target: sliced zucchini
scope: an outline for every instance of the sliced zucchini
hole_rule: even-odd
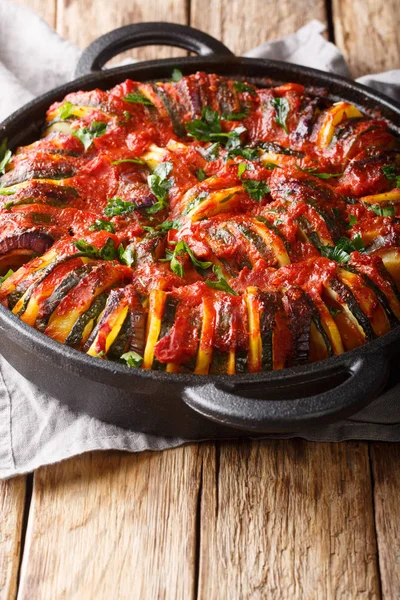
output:
[[[332,140],[335,132],[335,127],[345,119],[356,118],[362,118],[363,114],[353,105],[347,102],[337,102],[333,107],[326,111],[324,113],[321,125],[318,133],[317,140],[317,145],[323,148],[328,147]]]
[[[182,214],[187,215],[192,222],[198,221],[205,218],[226,212],[230,212],[238,206],[243,190],[242,186],[237,186],[220,190],[208,192],[196,192],[193,196],[193,192],[191,189],[184,197]]]
[[[159,338],[167,293],[161,290],[151,290],[149,297],[149,306],[146,337],[146,344],[144,352],[144,358],[142,368],[145,369],[151,369],[153,364],[154,356],[154,348]]]
[[[76,346],[83,345],[87,340],[93,328],[95,322],[106,306],[107,299],[107,295],[105,292],[94,298],[94,299],[87,311],[80,315],[74,324],[64,343],[71,346]]]
[[[213,297],[211,296],[204,296],[202,304],[202,326],[194,373],[204,375],[208,374],[212,358],[213,350],[213,345],[215,326],[215,311]]]

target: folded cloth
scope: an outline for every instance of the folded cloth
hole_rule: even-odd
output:
[[[131,451],[160,450],[177,446],[189,440],[151,436],[109,425],[85,415],[77,415],[20,376],[6,361],[0,357],[0,478],[6,478],[31,471],[42,465],[50,464],[87,451],[102,449],[117,449]],[[2,0],[0,6],[0,120],[37,95],[71,79],[80,51],[71,44],[61,39],[33,11]],[[349,74],[345,61],[336,47],[321,36],[325,26],[317,21],[312,21],[296,33],[278,41],[264,44],[248,52],[247,56],[276,59],[309,66],[344,75]],[[348,439],[367,439],[391,441],[400,441],[400,411],[397,402],[388,394],[347,420],[312,431],[303,431],[299,437],[319,441],[338,441]],[[363,82],[399,99],[400,70],[361,78]],[[270,437],[289,438],[295,435],[288,434]]]

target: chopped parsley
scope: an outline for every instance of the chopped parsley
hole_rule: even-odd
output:
[[[5,174],[5,170],[7,166],[11,160],[12,156],[12,152],[7,147],[8,140],[5,138],[0,145],[0,175],[4,175]]]
[[[180,69],[176,68],[174,68],[172,72],[172,76],[171,77],[172,81],[177,82],[181,80],[183,76],[182,72]]]
[[[257,95],[256,94],[256,91],[254,87],[245,83],[238,81],[234,81],[233,84],[234,89],[238,92],[245,92],[249,93],[253,96]]]
[[[349,225],[352,226],[356,224],[357,224],[358,220],[356,216],[351,214],[350,213],[348,217],[349,219]]]
[[[238,177],[241,178],[241,177],[246,170],[247,169],[247,165],[244,163],[240,163],[238,166]]]
[[[229,151],[227,155],[227,159],[229,159],[236,156],[241,156],[247,160],[254,161],[258,159],[259,157],[259,153],[257,149],[242,147],[244,148],[237,148],[230,150]]]
[[[65,120],[72,116],[74,111],[75,107],[70,101],[65,101],[60,107],[58,111],[58,115],[61,120]]]
[[[158,201],[154,205],[147,209],[147,214],[154,214],[162,210],[168,206],[167,199],[169,190],[174,183],[174,179],[172,177],[168,177],[173,168],[171,162],[167,161],[168,162],[161,163],[155,168],[151,175],[148,176],[148,184],[150,189]]]
[[[365,248],[363,240],[361,235],[359,233],[352,239],[343,237],[339,238],[335,246],[321,246],[320,250],[322,255],[328,258],[337,262],[346,263],[350,260],[350,256],[353,251],[365,252]]]
[[[103,247],[100,249],[82,239],[78,240],[74,242],[75,247],[81,252],[87,256],[93,258],[107,260],[113,260],[117,258],[117,249],[113,239],[108,238]]]
[[[332,307],[328,307],[330,313],[332,317],[336,317],[337,315],[341,313],[341,309]]]
[[[102,136],[105,132],[107,127],[107,123],[97,121],[93,121],[89,127],[85,127],[78,129],[73,132],[73,136],[80,140],[84,147],[85,151],[92,145],[94,139]]]
[[[122,99],[125,101],[131,103],[135,103],[142,104],[148,106],[154,106],[153,102],[150,101],[147,97],[142,94],[138,92],[134,93],[129,93]]]
[[[121,355],[120,359],[125,361],[127,366],[133,368],[138,368],[142,365],[143,361],[143,357],[134,351],[130,351]]]
[[[212,263],[208,261],[202,261],[198,260],[191,249],[184,240],[180,240],[182,241],[178,242],[173,252],[167,248],[166,253],[166,258],[162,261],[170,261],[170,267],[173,272],[180,277],[184,277],[184,271],[182,263],[178,259],[178,257],[183,257],[187,252],[194,266],[199,269],[204,270],[210,267]]]
[[[155,227],[145,226],[143,226],[143,229],[152,234],[165,233],[172,229],[179,229],[180,224],[178,220],[166,220]]]
[[[219,142],[229,149],[236,148],[241,145],[240,135],[247,129],[241,125],[231,131],[227,132],[222,131],[221,122],[221,118],[217,111],[213,111],[209,106],[203,108],[202,112],[201,119],[196,119],[190,122],[186,123],[186,128],[190,137],[192,137],[200,141],[209,142]]]
[[[90,231],[99,231],[103,230],[107,231],[111,233],[115,233],[114,225],[110,222],[102,219],[96,219],[92,225],[89,228]]]
[[[396,187],[400,187],[400,175],[397,174],[397,164],[392,164],[394,165],[390,165],[382,167],[382,170],[384,174],[389,181],[395,181],[396,183],[395,182]]]
[[[289,134],[286,122],[290,109],[289,101],[285,98],[276,97],[271,99],[271,104],[275,110],[276,115],[274,120],[279,126],[283,128],[287,135]]]
[[[317,167],[315,167],[303,168],[296,164],[296,168],[301,171],[305,173],[311,174],[311,175],[320,179],[326,179],[342,177],[343,173],[338,173],[334,174],[330,173],[321,173],[317,172]]]
[[[11,269],[9,269],[6,274],[0,277],[0,285],[7,279],[12,275],[13,275],[14,271]]]
[[[204,181],[207,177],[207,175],[203,169],[199,168],[196,172],[196,176],[199,181]]]
[[[217,278],[217,281],[213,281],[208,279],[204,282],[208,285],[208,287],[229,293],[233,295],[238,296],[239,294],[229,286],[228,282],[227,282],[222,273],[222,269],[218,265],[214,265],[212,269]]]
[[[264,181],[248,180],[243,180],[242,184],[245,190],[250,196],[250,197],[258,202],[262,200],[270,191],[270,187]]]
[[[134,211],[138,207],[135,203],[124,201],[120,197],[116,197],[108,200],[107,206],[104,210],[104,214],[109,217],[119,216],[128,214]]]
[[[368,205],[367,208],[368,208],[372,211],[378,216],[390,217],[395,216],[395,207],[393,206],[379,206],[378,204],[374,204],[372,205]]]
[[[117,251],[119,261],[124,264],[125,264],[130,267],[135,262],[136,258],[136,254],[135,249],[133,245],[128,245],[126,250],[122,244],[120,244]]]

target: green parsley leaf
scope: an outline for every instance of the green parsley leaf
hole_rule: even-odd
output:
[[[134,351],[130,351],[121,355],[120,359],[124,360],[129,367],[134,368],[138,368],[142,365],[143,361],[143,357]]]
[[[393,206],[379,206],[380,205],[376,204],[366,206],[378,216],[391,216],[389,217],[395,216],[395,207]]]
[[[58,116],[59,116],[61,120],[65,120],[69,118],[73,113],[73,111],[75,107],[71,102],[67,101],[60,106],[60,107],[58,111]]]
[[[338,240],[335,246],[321,246],[321,254],[326,257],[337,262],[346,263],[350,260],[351,252],[355,251],[364,252],[365,248],[362,237],[359,233],[352,239],[343,237]]]
[[[328,307],[330,314],[334,317],[341,313],[341,309],[332,307]]]
[[[349,225],[352,226],[356,224],[357,224],[358,220],[356,216],[349,214]]]
[[[180,224],[179,221],[175,220],[166,220],[155,227],[143,226],[143,230],[144,229],[149,232],[154,234],[161,233],[165,233],[172,229],[179,229]]]
[[[207,176],[204,170],[200,168],[196,172],[196,176],[199,181],[204,181],[207,177]]]
[[[236,156],[241,156],[247,160],[253,161],[258,160],[259,156],[259,153],[257,149],[248,148],[244,147],[245,148],[237,148],[229,150],[228,154],[227,155],[227,159],[229,159]]]
[[[152,192],[157,199],[157,203],[147,209],[147,214],[154,214],[167,207],[168,205],[167,200],[168,192],[174,183],[174,179],[172,177],[168,178],[168,176],[172,170],[173,167],[171,162],[167,161],[158,165],[147,179],[149,187]]]
[[[172,76],[171,77],[172,81],[177,82],[181,80],[183,76],[183,75],[180,69],[176,68],[174,68],[172,72]]]
[[[131,103],[137,103],[142,104],[148,106],[154,106],[153,102],[150,101],[147,97],[142,94],[138,92],[136,93],[129,93],[122,99],[125,101]]]
[[[161,261],[170,261],[170,266],[172,271],[178,276],[183,277],[184,275],[184,271],[182,263],[178,259],[178,257],[183,257],[186,252],[188,254],[194,266],[199,269],[204,270],[210,267],[212,263],[208,261],[202,261],[198,260],[191,249],[184,240],[181,240],[175,247],[174,251],[172,253],[168,248],[166,251],[166,258]]]
[[[253,199],[259,202],[270,192],[270,187],[264,181],[246,180],[242,182],[243,186],[246,191],[250,196]]]
[[[320,173],[315,170],[318,168],[314,167],[306,168],[302,168],[298,165],[296,165],[296,168],[301,171],[305,173],[311,174],[311,175],[320,179],[326,179],[342,177],[343,173],[338,173],[334,174],[328,173]]]
[[[220,142],[216,142],[212,144],[206,149],[202,148],[198,149],[203,158],[209,162],[218,159],[220,150]]]
[[[84,239],[78,240],[74,242],[75,247],[81,252],[87,256],[98,259],[109,260],[114,260],[117,256],[117,250],[115,246],[114,239],[108,238],[103,247],[99,249],[93,245],[88,243]]]
[[[278,164],[270,162],[267,162],[262,165],[268,170],[272,170],[276,168],[281,168]]]
[[[188,254],[194,266],[197,268],[204,270],[208,268],[212,265],[212,262],[208,261],[202,261],[198,260],[189,246],[184,241],[186,251]]]
[[[93,139],[97,138],[101,136],[105,133],[107,127],[107,123],[103,122],[93,121],[89,127],[84,127],[73,131],[72,135],[81,141],[85,149],[85,151],[92,145]]]
[[[208,279],[204,282],[211,288],[219,290],[224,291],[233,295],[238,296],[239,294],[229,286],[228,282],[227,282],[222,273],[222,269],[218,265],[214,265],[212,270],[217,277],[217,281],[212,281]]]
[[[254,87],[247,84],[239,81],[234,81],[233,84],[234,89],[239,92],[247,92],[254,96],[256,95],[256,90]]]
[[[12,152],[7,147],[8,140],[5,138],[0,145],[0,175],[1,175],[5,174],[6,167],[9,163],[12,157]]]
[[[14,273],[15,272],[11,269],[9,269],[6,274],[0,277],[0,285]]]
[[[95,221],[89,228],[90,231],[99,231],[103,230],[107,231],[111,233],[115,233],[115,231],[114,227],[112,223],[108,221],[100,219],[96,219]]]
[[[289,101],[285,98],[276,97],[276,98],[271,99],[271,104],[275,110],[276,114],[275,119],[274,119],[277,124],[285,130],[286,134],[289,134],[286,122],[290,109]]]
[[[221,118],[217,111],[214,111],[208,106],[203,108],[201,119],[196,119],[190,122],[186,123],[186,128],[190,137],[192,137],[200,141],[209,142],[219,142],[229,148],[235,148],[241,145],[240,135],[247,129],[242,126],[237,127],[233,130],[228,132],[223,132],[221,125]]]
[[[12,210],[10,209],[16,204],[12,201],[10,202],[9,202],[4,205],[4,209],[8,211]]]
[[[145,161],[139,158],[129,158],[125,159],[120,159],[112,162],[111,164],[114,165],[118,165],[124,163],[132,163],[142,165],[146,165]]]
[[[13,195],[16,193],[16,189],[14,188],[7,188],[3,189],[0,189],[0,196],[6,196]]]
[[[116,197],[108,200],[107,206],[104,210],[104,214],[109,217],[119,216],[128,214],[134,211],[137,207],[135,203],[123,201],[120,197]]]
[[[382,167],[382,170],[386,177],[389,181],[393,181],[397,182],[395,184],[397,188],[400,188],[400,175],[396,174],[398,169],[396,164],[391,165]]]
[[[125,264],[130,267],[131,266],[135,263],[136,258],[136,254],[135,249],[133,245],[128,245],[126,250],[122,244],[120,244],[117,251],[118,253],[118,258],[121,263]]]
[[[124,117],[128,120],[132,117],[131,113],[130,113],[127,111],[123,111],[123,113]]]
[[[244,163],[240,163],[238,166],[238,177],[241,178],[241,177],[246,170],[247,169],[247,165]]]
[[[397,177],[397,167],[394,163],[393,165],[389,165],[385,166],[382,167],[382,171],[388,180],[395,180]]]

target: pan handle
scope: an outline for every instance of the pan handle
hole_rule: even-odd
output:
[[[201,56],[217,55],[222,56],[232,56],[232,52],[223,44],[211,36],[197,29],[188,26],[163,22],[149,22],[145,23],[131,24],[114,30],[98,38],[87,47],[82,54],[75,71],[75,77],[81,77],[101,70],[105,63],[115,56],[124,51],[137,47],[149,45],[165,45],[177,47],[193,52]]]
[[[270,378],[252,383],[227,383],[221,384],[207,383],[203,385],[186,388],[182,396],[188,406],[205,417],[226,426],[256,432],[300,431],[300,429],[335,420],[355,413],[378,395],[386,382],[389,370],[388,359],[382,354],[366,353],[358,357],[346,360],[338,365],[328,367],[321,372],[317,367],[314,374],[288,373],[276,372],[270,374]]]

